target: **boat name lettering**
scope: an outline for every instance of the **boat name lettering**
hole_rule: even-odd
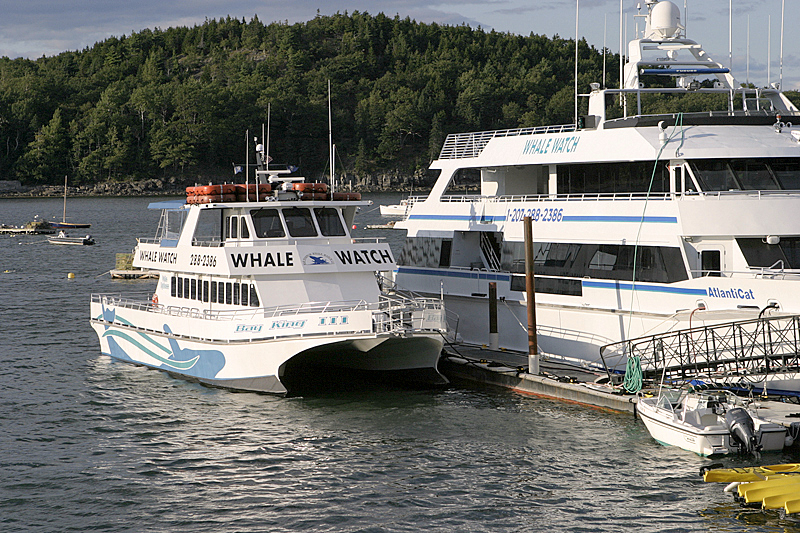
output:
[[[215,267],[217,259],[216,256],[210,255],[199,255],[192,254],[190,257],[190,266],[198,266]]]
[[[237,325],[235,332],[260,332],[262,328],[262,325]]]
[[[270,327],[271,330],[278,329],[299,329],[304,327],[306,320],[277,320],[273,321]]]
[[[526,141],[523,151],[523,155],[528,155],[568,153],[574,152],[577,148],[580,138],[579,136],[570,136],[566,137],[558,137],[536,138]]]
[[[344,325],[348,324],[348,316],[332,316],[330,317],[320,317],[319,326],[327,326]]]
[[[755,299],[753,289],[747,290],[739,288],[726,289],[722,289],[714,287],[709,287],[707,296],[717,298],[729,298],[751,300]]]
[[[294,266],[293,252],[276,252],[278,253],[267,252],[263,254],[259,252],[255,253],[247,253],[231,254],[234,268],[244,268],[249,267],[253,268],[279,267],[290,267]]]
[[[177,252],[169,252],[150,250],[140,250],[139,258],[141,261],[154,262],[169,264],[177,264]]]
[[[334,251],[340,262],[347,265],[360,264],[376,264],[393,263],[391,255],[387,250],[380,250],[372,249],[370,250],[352,250],[342,251],[336,250]]]
[[[563,219],[563,208],[538,208],[528,209],[521,208],[517,209],[509,209],[507,213],[506,219],[511,222],[517,222],[523,220],[524,217],[531,217],[532,221],[537,222],[561,222]]]

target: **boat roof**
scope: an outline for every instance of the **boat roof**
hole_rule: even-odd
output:
[[[148,209],[157,210],[179,210],[183,208],[186,204],[185,198],[180,200],[172,200],[156,202],[152,202],[148,205]]]

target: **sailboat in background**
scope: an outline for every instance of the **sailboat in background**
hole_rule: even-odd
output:
[[[67,189],[67,176],[65,176],[64,191],[64,198],[62,218],[62,222],[51,221],[50,224],[51,227],[59,229],[68,229],[87,228],[91,227],[91,224],[80,223],[66,222],[66,211]]]

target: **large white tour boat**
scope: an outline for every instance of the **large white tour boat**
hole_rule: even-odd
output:
[[[488,313],[489,282],[497,282],[499,348],[528,351],[524,263],[524,217],[532,218],[538,343],[542,355],[601,366],[600,347],[623,340],[692,327],[758,317],[761,312],[800,314],[800,126],[798,110],[777,87],[741,87],[725,66],[712,60],[698,43],[685,37],[678,8],[669,1],[649,0],[645,31],[629,44],[622,89],[607,89],[595,83],[588,97],[588,113],[575,124],[449,135],[430,170],[440,174],[429,196],[411,198],[408,214],[395,228],[407,229],[407,239],[398,260],[397,283],[425,295],[443,294],[449,311],[460,318],[450,326],[464,343],[490,344]],[[722,110],[647,115],[642,110],[655,100],[664,109],[678,101],[690,108],[721,100]],[[479,180],[479,195],[463,195],[465,179]],[[651,80],[661,80],[661,87],[645,87]]]
[[[422,298],[402,293],[376,274],[396,267],[391,247],[377,239],[355,240],[348,232],[358,208],[370,204],[353,193],[329,193],[324,184],[309,184],[271,170],[259,170],[259,185],[213,185],[188,188],[186,201],[159,202],[150,207],[163,209],[156,240],[140,239],[134,251],[133,265],[160,275],[152,302],[95,293],[91,298],[91,324],[98,335],[102,353],[121,360],[163,370],[202,383],[226,388],[284,394],[295,392],[320,376],[357,374],[425,386],[448,383],[436,368],[447,329],[442,298]]]

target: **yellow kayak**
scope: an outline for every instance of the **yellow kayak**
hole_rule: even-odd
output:
[[[796,513],[800,512],[800,498],[792,500],[787,500],[784,505],[787,514]]]
[[[784,464],[727,469],[719,468],[704,470],[703,475],[704,482],[739,482],[762,481],[770,477],[777,476],[783,474],[800,474],[800,463],[790,463]]]
[[[787,500],[792,500],[800,497],[800,477],[797,477],[793,483],[784,483],[785,478],[771,479],[767,482],[759,482],[759,484],[764,483],[768,483],[770,485],[753,488],[747,486],[755,483],[748,483],[744,485],[740,485],[738,488],[746,503],[764,502],[768,498],[782,497],[784,502]],[[783,507],[783,503],[781,503],[773,508]]]
[[[794,475],[777,475],[775,476],[770,476],[765,480],[750,482],[745,482],[738,485],[737,489],[740,497],[744,497],[746,491],[784,485],[790,485],[800,483],[800,476]]]

